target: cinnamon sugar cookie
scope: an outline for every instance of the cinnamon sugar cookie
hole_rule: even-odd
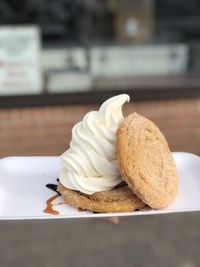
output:
[[[177,193],[178,189],[178,178],[175,163],[165,138],[158,128],[155,126],[153,122],[135,112],[124,119],[118,128],[116,145],[117,149],[117,157],[123,178],[136,195],[146,204],[155,209],[164,208],[173,200]]]
[[[74,207],[95,212],[109,212],[113,213],[118,212],[128,212],[133,211],[137,209],[140,209],[146,205],[134,195],[127,185],[123,185],[110,191],[98,192],[91,195],[87,195],[82,193],[78,191],[71,190],[65,187],[61,184],[59,184],[58,189],[66,203],[67,203]]]

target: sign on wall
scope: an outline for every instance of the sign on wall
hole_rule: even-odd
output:
[[[0,95],[23,94],[29,94],[40,93],[42,89],[42,76],[40,66],[40,38],[39,31],[37,27],[5,26],[7,27],[0,27]]]

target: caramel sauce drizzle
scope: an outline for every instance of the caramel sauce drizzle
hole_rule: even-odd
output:
[[[55,204],[53,204],[53,206],[57,206],[65,204],[65,202],[59,202]]]
[[[59,213],[59,211],[54,210],[53,207],[55,206],[64,204],[64,202],[59,202],[55,204],[52,203],[54,200],[60,196],[60,194],[57,189],[58,184],[46,184],[46,187],[53,191],[57,193],[58,194],[54,195],[47,200],[46,203],[46,207],[43,211],[46,213],[48,213],[54,215],[58,215]],[[59,182],[59,179],[57,179],[57,182]]]
[[[58,215],[59,213],[59,212],[53,209],[54,204],[53,206],[52,202],[61,195],[57,194],[49,198],[46,202],[46,207],[43,211],[46,213],[48,213],[54,215]]]

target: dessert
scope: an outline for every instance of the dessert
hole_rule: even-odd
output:
[[[81,122],[77,123],[72,130],[72,138],[69,149],[61,155],[61,170],[59,176],[60,183],[58,189],[62,196],[65,202],[76,208],[89,210],[95,212],[126,212],[140,209],[146,205],[146,204],[153,208],[162,208],[167,206],[175,196],[178,188],[178,180],[176,172],[176,168],[165,138],[156,126],[149,120],[135,113],[124,118],[122,112],[122,107],[125,102],[129,102],[130,99],[127,93],[112,97],[103,103],[98,111],[93,111],[86,114]]]

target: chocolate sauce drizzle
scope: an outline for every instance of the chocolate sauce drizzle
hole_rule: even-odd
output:
[[[55,192],[59,194],[60,195],[59,191],[57,189],[58,185],[56,184],[46,184],[46,187]],[[59,178],[58,178],[55,180],[59,182]]]
[[[46,187],[53,191],[57,193],[59,193],[57,189],[57,186],[59,185],[53,184],[46,184]]]

